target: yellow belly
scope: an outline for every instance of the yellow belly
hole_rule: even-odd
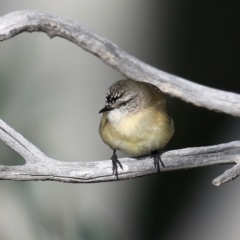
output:
[[[100,135],[105,143],[113,149],[120,150],[131,155],[136,156],[144,155],[164,147],[168,142],[172,136],[174,132],[173,121],[164,114],[160,112],[156,112],[151,109],[147,110],[143,112],[139,112],[131,116],[125,117],[115,125],[110,124],[104,115],[101,121],[99,131]]]

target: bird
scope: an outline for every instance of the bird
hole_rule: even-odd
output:
[[[166,99],[162,91],[155,85],[145,82],[138,81],[130,79],[124,79],[113,83],[107,90],[105,101],[105,106],[99,111],[102,115],[99,127],[99,133],[104,143],[108,145],[113,150],[113,154],[111,158],[113,174],[118,178],[118,165],[123,170],[122,165],[117,156],[115,151],[119,150],[134,157],[142,156],[150,154],[154,161],[155,168],[160,172],[160,163],[164,168],[165,166],[161,159],[161,153],[158,151],[165,146],[173,136],[175,130],[173,120],[168,112],[167,103]]]

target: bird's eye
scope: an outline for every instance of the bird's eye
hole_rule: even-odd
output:
[[[125,101],[121,103],[122,106],[126,106],[127,105],[127,101]]]

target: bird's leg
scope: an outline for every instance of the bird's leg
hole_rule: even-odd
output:
[[[160,172],[160,164],[158,163],[161,163],[162,167],[166,168],[165,167],[165,166],[161,158],[162,153],[157,150],[151,152],[153,156],[152,157],[154,160],[154,165],[156,169],[157,167],[158,172]]]
[[[113,153],[113,154],[111,158],[112,162],[113,175],[114,174],[115,174],[118,180],[118,168],[117,164],[121,167],[122,171],[123,169],[122,165],[118,159],[117,154],[116,156],[116,151],[114,148]]]

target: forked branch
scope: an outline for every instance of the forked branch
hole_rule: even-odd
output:
[[[240,117],[240,95],[203,86],[173,75],[167,73],[152,67],[140,61],[122,50],[117,46],[108,40],[76,22],[62,17],[41,11],[28,10],[11,13],[0,18],[0,42],[9,39],[23,32],[44,32],[52,38],[58,36],[66,39],[76,44],[85,50],[95,55],[127,77],[136,80],[149,82],[155,84],[165,92],[173,96],[195,105],[236,116]],[[112,166],[111,161],[79,162],[62,162],[49,158],[36,147],[2,121],[0,119],[0,139],[26,160],[26,164],[22,166],[0,166],[0,179],[17,180],[52,180],[64,182],[96,182],[113,181],[117,179],[112,173]],[[169,171],[181,169],[186,169],[223,164],[237,164],[212,182],[217,186],[234,178],[240,174],[240,141],[236,141],[228,143],[207,147],[190,148],[165,152],[162,156],[162,160],[166,167],[161,169],[161,171]],[[119,168],[119,180],[134,178],[150,174],[157,172],[151,158],[147,157],[141,160],[130,158],[119,159],[123,166],[123,171]]]
[[[63,162],[52,159],[43,154],[39,149],[29,142],[21,135],[14,130],[1,120],[0,121],[0,139],[26,160],[26,164],[22,166],[0,166],[0,179],[9,180],[51,180],[63,182],[78,183],[104,182],[117,180],[116,176],[112,174],[112,162],[109,160],[105,161],[83,162]],[[169,151],[162,154],[162,161],[164,162],[165,168],[161,168],[162,172],[175,170],[186,169],[224,164],[236,164],[235,166],[213,181],[213,184],[218,186],[236,177],[240,174],[240,168],[238,162],[240,158],[240,141],[236,141],[229,143],[205,147],[189,148],[177,150]],[[149,157],[146,157],[141,159],[131,158],[126,158],[120,159],[123,166],[123,170],[119,169],[119,180],[129,179],[151,174],[157,173],[157,169],[154,166],[153,159]]]

